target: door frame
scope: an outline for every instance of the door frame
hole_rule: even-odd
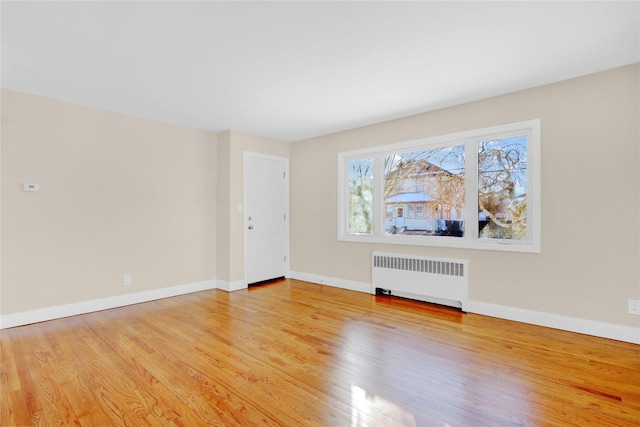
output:
[[[246,151],[243,151],[243,208],[239,209],[243,217],[243,270],[245,287],[248,285],[248,231],[249,222],[244,207],[247,206],[247,159],[251,157],[279,161],[284,162],[285,177],[284,181],[285,189],[284,204],[285,202],[284,210],[286,215],[285,222],[285,261],[284,272],[286,278],[290,277],[290,197],[289,164],[289,158],[270,155]]]

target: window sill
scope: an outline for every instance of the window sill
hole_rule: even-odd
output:
[[[395,245],[420,246],[468,249],[530,253],[541,253],[540,245],[534,243],[516,242],[505,240],[494,240],[486,241],[474,240],[457,237],[447,237],[441,236],[437,237],[425,236],[387,236],[355,235],[349,235],[345,236],[338,236],[338,241],[360,243],[392,244]]]

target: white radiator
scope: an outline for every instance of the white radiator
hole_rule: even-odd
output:
[[[372,255],[372,294],[383,293],[461,308],[464,312],[468,296],[468,260],[463,260],[413,256],[375,252]]]

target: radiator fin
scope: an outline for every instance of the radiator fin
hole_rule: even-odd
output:
[[[381,268],[419,272],[452,276],[457,276],[464,277],[464,264],[456,262],[425,259],[418,259],[394,256],[374,255],[374,267]]]

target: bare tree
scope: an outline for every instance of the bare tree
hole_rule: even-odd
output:
[[[478,151],[479,173],[478,180],[479,212],[483,214],[489,222],[481,232],[481,237],[492,238],[521,239],[526,237],[527,218],[526,181],[526,143],[523,143],[523,138],[513,138],[508,139],[480,142]]]
[[[373,231],[373,166],[371,162],[366,160],[362,161],[350,161],[349,180],[350,202],[349,231],[353,233],[363,233],[368,234]]]

